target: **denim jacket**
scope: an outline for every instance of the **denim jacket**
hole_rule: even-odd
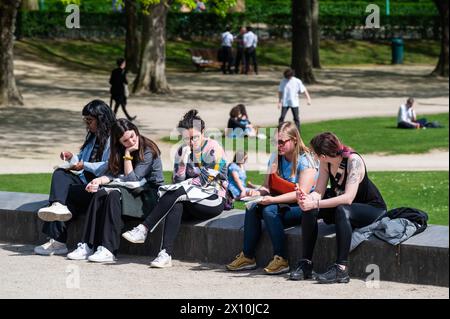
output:
[[[102,176],[105,172],[108,166],[108,161],[110,153],[110,138],[108,138],[103,151],[102,157],[100,162],[89,162],[91,154],[95,144],[96,138],[91,138],[84,148],[82,149],[78,155],[74,155],[69,163],[74,164],[82,160],[84,165],[84,170],[94,174],[96,176]],[[87,184],[87,180],[82,172],[79,176],[82,181]]]

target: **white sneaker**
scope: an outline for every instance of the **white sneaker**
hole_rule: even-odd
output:
[[[78,243],[77,245],[77,249],[67,255],[67,258],[73,260],[87,260],[89,256],[90,256],[93,254],[93,250],[85,243]]]
[[[48,256],[55,255],[64,255],[68,253],[68,250],[66,244],[64,243],[59,242],[51,238],[48,242],[34,248],[34,252],[39,255],[44,255]]]
[[[143,225],[141,224],[136,227],[133,228],[133,229],[122,234],[122,237],[129,241],[129,242],[136,243],[144,243],[146,239],[148,232],[147,228]]]
[[[48,222],[57,221],[62,221],[64,222],[69,220],[72,218],[72,214],[69,210],[66,205],[62,205],[62,204],[58,202],[53,202],[50,206],[39,209],[38,213],[38,217],[43,220]]]
[[[94,254],[88,257],[88,260],[92,262],[115,262],[116,260],[115,256],[106,248],[102,246],[99,246]]]
[[[266,135],[262,133],[259,133],[257,136],[258,139],[265,140],[267,139]]]
[[[158,255],[151,263],[150,266],[154,268],[163,268],[172,267],[172,260],[171,256],[167,254],[165,249],[163,249]]]

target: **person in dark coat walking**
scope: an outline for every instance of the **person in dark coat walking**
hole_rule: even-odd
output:
[[[110,106],[112,109],[112,102],[115,102],[114,112],[116,115],[119,108],[119,104],[122,108],[122,109],[128,120],[132,121],[136,119],[136,116],[130,116],[126,109],[127,100],[126,87],[128,84],[126,77],[126,60],[120,57],[117,61],[117,68],[112,71],[111,76],[109,82],[111,86],[110,93],[111,93]]]

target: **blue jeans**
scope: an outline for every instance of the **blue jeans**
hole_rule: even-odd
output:
[[[301,224],[301,218],[302,212],[297,204],[292,204],[280,210],[277,204],[255,207],[249,210],[246,210],[244,228],[244,246],[243,251],[245,256],[251,258],[255,256],[257,245],[261,235],[262,228],[261,217],[264,221],[265,226],[269,234],[273,247],[274,254],[282,257],[287,258],[285,246],[285,237],[284,228]]]

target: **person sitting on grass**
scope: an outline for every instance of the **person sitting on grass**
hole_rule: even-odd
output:
[[[283,274],[290,270],[285,243],[285,228],[300,224],[303,215],[297,203],[295,188],[296,184],[307,193],[313,191],[318,172],[318,163],[313,158],[308,148],[304,145],[296,125],[291,122],[283,122],[279,128],[277,135],[278,152],[273,154],[270,159],[264,185],[255,193],[264,197],[255,205],[247,209],[245,213],[243,250],[226,268],[231,271],[248,270],[257,268],[255,256],[257,245],[261,236],[262,226],[261,219],[263,219],[272,243],[274,256],[272,261],[264,268],[265,273],[271,275]]]
[[[299,206],[303,212],[302,219],[302,257],[295,270],[290,275],[290,280],[305,280],[313,277],[313,265],[312,260],[314,249],[318,234],[318,219],[322,219],[328,224],[336,224],[337,260],[325,273],[315,276],[319,283],[346,283],[350,281],[348,266],[352,235],[353,229],[364,227],[371,224],[386,213],[386,205],[379,191],[369,178],[364,162],[361,156],[350,148],[341,143],[337,136],[330,132],[325,132],[314,137],[310,143],[312,149],[320,161],[320,170],[316,188],[313,193],[307,194],[300,189],[296,192]],[[331,188],[327,190],[327,185],[330,180]]]
[[[218,216],[224,209],[227,186],[227,163],[224,150],[217,141],[205,137],[205,123],[198,115],[198,110],[192,110],[185,114],[178,126],[184,143],[178,150],[175,156],[175,161],[173,177],[173,183],[159,188],[159,194],[160,198],[157,204],[142,224],[122,234],[124,238],[133,243],[144,243],[149,232],[153,232],[161,221],[165,219],[164,225],[163,240],[161,246],[161,250],[156,258],[149,265],[156,268],[172,267],[172,256],[174,248],[174,243],[181,226],[182,218],[188,217],[200,220],[206,220]]]
[[[228,190],[231,194],[234,199],[238,199],[242,198],[256,194],[255,189],[256,187],[251,182],[247,182],[247,177],[246,172],[244,166],[248,158],[246,151],[236,151],[233,162],[228,166]]]
[[[83,120],[86,126],[87,134],[79,154],[75,155],[68,151],[62,151],[60,158],[68,162],[67,168],[60,168],[55,170],[52,176],[49,200],[50,206],[39,209],[38,217],[45,221],[42,230],[51,240],[39,246],[35,247],[34,252],[39,255],[65,255],[68,251],[66,244],[67,238],[67,232],[71,222],[78,215],[85,213],[91,199],[91,194],[85,191],[86,184],[106,171],[110,148],[110,130],[116,119],[110,107],[104,102],[100,100],[93,100],[84,107],[82,111]]]
[[[157,198],[157,190],[164,182],[160,152],[158,146],[151,140],[141,135],[138,129],[131,121],[124,119],[118,119],[111,129],[111,152],[106,175],[94,179],[86,186],[86,190],[94,194],[88,208],[84,231],[81,241],[78,245],[77,249],[67,255],[70,260],[88,260],[92,262],[114,262],[119,248],[121,231],[123,226],[123,215],[133,216],[125,210],[124,207],[131,207],[135,210],[140,209],[134,216],[140,218],[144,218],[146,213],[143,209],[154,206]],[[147,186],[149,197],[135,196],[133,190],[115,185],[111,188],[107,187],[110,182],[117,179],[121,182],[143,182],[143,186]],[[148,198],[147,203],[143,202]]]

